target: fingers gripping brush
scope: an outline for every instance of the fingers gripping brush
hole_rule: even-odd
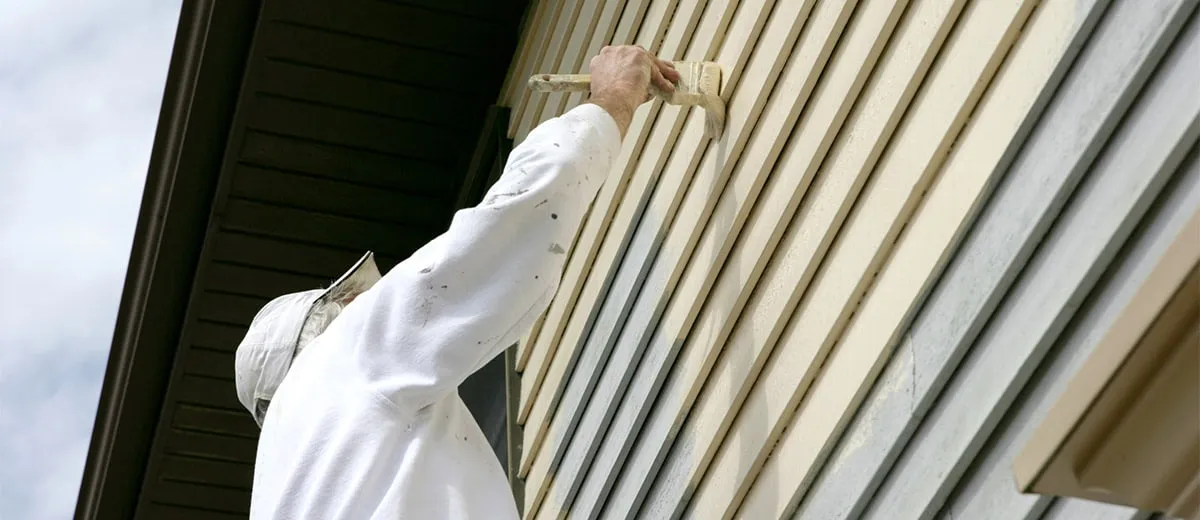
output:
[[[723,131],[725,122],[725,101],[719,96],[722,74],[719,64],[712,62],[682,62],[673,62],[680,76],[673,93],[665,93],[651,84],[651,94],[667,103],[680,106],[701,106],[705,111],[705,136],[711,138],[719,138]],[[538,74],[530,77],[528,85],[531,90],[542,92],[589,92],[591,83],[590,75],[582,74]]]

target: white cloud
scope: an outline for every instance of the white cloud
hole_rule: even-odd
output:
[[[39,520],[69,518],[74,509],[125,272],[179,11],[179,0],[50,1],[0,0],[0,286],[7,290],[0,308],[0,461],[0,518]]]

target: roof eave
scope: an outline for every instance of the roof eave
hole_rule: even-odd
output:
[[[164,395],[209,218],[216,185],[260,3],[207,0],[183,0],[164,94],[111,348],[76,507],[76,519],[132,518]]]

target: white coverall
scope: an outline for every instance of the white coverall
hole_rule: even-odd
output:
[[[587,209],[609,171],[622,141],[615,121],[603,108],[587,103],[539,126],[511,153],[503,175],[478,206],[457,212],[448,230],[398,265],[346,307],[330,326],[295,358],[270,402],[263,421],[254,475],[251,519],[326,520],[517,519],[516,506],[504,472],[478,425],[456,392],[460,383],[506,348],[516,342],[549,303],[558,286],[568,247]]]

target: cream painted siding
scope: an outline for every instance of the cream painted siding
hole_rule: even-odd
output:
[[[703,112],[653,103],[637,111],[619,158],[576,239],[555,301],[515,353],[519,450],[513,460],[527,518],[972,518],[1134,519],[1147,514],[1110,505],[1016,493],[1011,460],[1105,327],[1186,218],[1200,208],[1200,164],[1195,153],[1200,106],[1200,27],[1195,0],[545,0],[532,6],[500,104],[513,107],[509,135],[520,141],[533,126],[580,103],[582,95],[532,93],[523,87],[530,74],[586,72],[586,59],[608,43],[635,43],[671,59],[716,61],[722,65],[728,124],[717,141],[703,138]]]

